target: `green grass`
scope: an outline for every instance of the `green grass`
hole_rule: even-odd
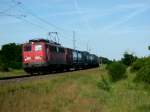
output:
[[[107,76],[107,72],[103,69],[102,71],[97,68],[93,69],[71,72],[66,73],[62,73],[56,76],[52,76],[40,79],[24,81],[19,83],[15,82],[12,83],[0,84],[0,112],[57,112],[150,112],[150,91],[140,84],[136,84],[132,81],[135,76],[135,74],[128,73],[128,78],[119,81],[115,83],[111,83],[111,87],[110,91],[107,91],[97,85],[101,80],[101,75]]]
[[[13,77],[23,75],[26,73],[22,70],[12,70],[8,72],[1,72],[0,70],[0,78]]]

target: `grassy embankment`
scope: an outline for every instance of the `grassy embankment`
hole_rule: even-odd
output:
[[[12,70],[9,72],[1,72],[0,70],[0,78],[2,78],[13,77],[22,75],[27,74],[22,70]]]
[[[101,80],[101,75],[107,76],[107,72],[104,70],[100,71],[97,67],[96,69],[92,69],[65,73],[55,76],[51,76],[48,78],[39,79],[26,81],[19,83],[9,83],[0,85],[0,112],[150,112],[150,91],[146,89],[141,85],[137,85],[133,83],[133,79],[135,75],[128,73],[128,78],[111,84],[111,88],[110,91],[103,90],[101,87],[97,86]]]

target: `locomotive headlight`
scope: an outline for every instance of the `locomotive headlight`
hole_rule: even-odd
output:
[[[42,56],[35,56],[36,61],[37,60],[41,60],[42,58]]]
[[[31,60],[31,57],[25,57],[25,61]]]

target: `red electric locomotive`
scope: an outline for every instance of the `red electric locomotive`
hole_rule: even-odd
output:
[[[64,69],[68,70],[71,68],[86,68],[90,66],[98,66],[98,57],[97,57],[94,55],[89,54],[88,52],[84,52],[71,49],[70,48],[66,48],[55,42],[43,39],[33,39],[35,40],[30,40],[29,42],[24,44],[23,47],[22,53],[23,59],[23,67],[25,71],[32,74],[33,73],[43,73],[47,72],[64,70]]]

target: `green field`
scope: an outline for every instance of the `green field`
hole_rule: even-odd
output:
[[[0,78],[14,77],[26,74],[23,70],[12,70],[8,72],[1,72],[0,70]]]
[[[63,73],[56,75],[45,76],[45,78],[38,78],[30,80],[23,81],[18,83],[19,82],[14,82],[0,83],[0,112],[150,112],[150,90],[145,86],[138,84],[133,83],[133,79],[135,74],[128,73],[128,78],[119,81],[115,83],[111,83],[111,87],[109,91],[105,90],[98,86],[101,81],[101,77],[102,75],[107,77],[107,73],[105,69],[101,70],[98,68],[93,69],[71,72]]]

